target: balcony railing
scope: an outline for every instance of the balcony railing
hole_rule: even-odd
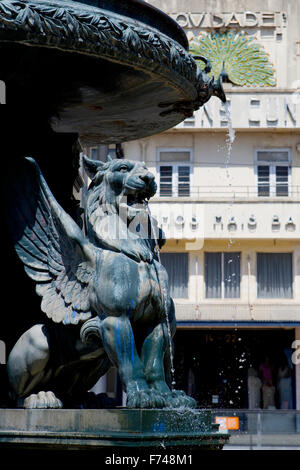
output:
[[[275,193],[269,192],[265,190],[263,191],[259,191],[257,186],[228,186],[192,186],[178,189],[177,191],[167,188],[162,188],[157,192],[156,197],[165,198],[190,198],[203,199],[208,198],[233,199],[231,200],[242,198],[248,199],[255,198],[259,199],[264,198],[270,198],[274,199],[279,198],[293,199],[300,200],[300,186],[289,186],[288,191],[275,191]]]

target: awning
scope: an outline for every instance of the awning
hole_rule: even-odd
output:
[[[190,302],[184,302],[175,299],[175,306],[176,318],[178,322],[194,322],[196,326],[200,323],[206,324],[206,323],[219,325],[219,323],[231,325],[238,324],[261,325],[267,324],[278,325],[300,325],[300,304],[293,301],[285,301],[279,300],[276,302],[272,301],[258,302],[250,304],[239,302],[229,302],[225,300],[221,302],[200,302],[197,304]]]
[[[286,321],[287,322],[257,321],[177,321],[177,328],[293,328],[300,327],[300,322],[294,321],[290,322]]]

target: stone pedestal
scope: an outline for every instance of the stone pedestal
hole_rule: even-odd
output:
[[[81,410],[67,409],[63,410],[39,409],[1,409],[0,414],[0,450],[6,449],[27,450],[31,449],[56,451],[67,450],[80,450],[84,451],[101,450],[110,455],[114,452],[121,454],[129,450],[136,453],[139,449],[142,453],[150,450],[187,453],[196,450],[221,450],[230,436],[223,432],[218,432],[218,424],[212,424],[211,412],[206,410],[186,410],[182,411],[172,410],[132,410],[121,408],[109,410]]]

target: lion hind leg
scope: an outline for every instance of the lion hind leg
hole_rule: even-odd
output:
[[[13,348],[8,358],[7,365],[7,369],[9,381],[13,394],[18,400],[19,405],[28,408],[62,408],[62,403],[55,396],[53,392],[47,391],[48,392],[41,391],[36,394],[30,394],[35,390],[44,387],[48,380],[51,372],[47,367],[49,360],[49,346],[47,332],[45,326],[41,324],[37,324],[25,332],[19,339]]]

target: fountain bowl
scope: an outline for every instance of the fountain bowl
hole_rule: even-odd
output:
[[[68,0],[8,0],[0,3],[0,43],[1,63],[0,80],[5,81],[7,92],[7,103],[18,110],[19,115],[27,107],[27,121],[47,113],[45,118],[51,121],[53,130],[60,133],[77,133],[83,145],[97,145],[101,143],[116,143],[140,138],[159,133],[175,126],[202,104],[204,95],[206,101],[210,97],[209,93],[215,93],[212,83],[208,84],[193,58],[188,52],[188,43],[184,32],[175,21],[159,10],[140,0],[117,1],[113,0],[87,0],[83,2]]]

